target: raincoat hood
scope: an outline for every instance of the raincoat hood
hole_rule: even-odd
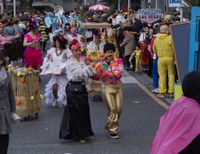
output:
[[[158,36],[158,39],[164,39],[169,35],[165,34],[158,34],[157,38]]]

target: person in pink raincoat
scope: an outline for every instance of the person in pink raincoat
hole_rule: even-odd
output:
[[[200,97],[200,71],[194,71],[187,74],[184,78],[182,84],[183,96],[179,99],[174,101],[165,114],[161,117],[159,127],[157,133],[155,137],[152,145],[151,154],[200,154]]]

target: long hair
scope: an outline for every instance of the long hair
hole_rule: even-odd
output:
[[[56,47],[56,41],[58,41],[60,45],[61,50],[62,49],[66,49],[66,46],[68,42],[67,41],[63,36],[63,35],[60,34],[53,37],[53,43],[54,45],[52,46]]]

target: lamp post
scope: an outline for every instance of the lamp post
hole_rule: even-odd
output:
[[[1,9],[1,13],[5,12],[4,11],[3,4],[3,0],[0,1]]]
[[[120,8],[121,0],[118,0],[118,11],[120,11]]]
[[[16,15],[16,0],[13,0],[13,17],[17,16]]]
[[[131,5],[131,0],[128,0],[128,9],[130,9]]]
[[[155,1],[156,5],[155,3],[155,8],[158,9],[158,0]]]

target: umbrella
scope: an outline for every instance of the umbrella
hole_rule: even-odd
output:
[[[92,10],[95,11],[106,11],[110,9],[110,7],[102,5],[103,4],[99,4],[89,7],[89,10],[92,11]]]

